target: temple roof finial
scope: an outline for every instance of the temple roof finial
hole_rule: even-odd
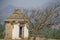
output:
[[[20,11],[20,9],[16,8],[15,7],[15,11]]]
[[[21,10],[17,8],[15,8],[14,11],[14,13],[21,13]]]

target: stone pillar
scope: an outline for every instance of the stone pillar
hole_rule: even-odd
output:
[[[22,27],[22,37],[24,37],[24,27]]]
[[[12,37],[12,27],[11,23],[5,23],[5,38],[7,39],[11,39]]]
[[[28,38],[29,34],[27,26],[27,24],[25,24],[24,29],[24,38]]]
[[[20,39],[19,36],[19,23],[15,24],[14,25],[12,31],[12,39]]]

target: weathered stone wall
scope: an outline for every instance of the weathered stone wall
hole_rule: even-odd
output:
[[[5,38],[10,39],[12,38],[12,27],[11,23],[5,23]]]

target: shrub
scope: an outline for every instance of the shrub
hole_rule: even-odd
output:
[[[60,39],[60,29],[53,29],[50,27],[46,27],[42,28],[42,29],[38,31],[37,36],[41,37],[50,38]],[[34,36],[32,31],[30,34],[32,36]]]
[[[5,34],[4,33],[4,27],[1,23],[0,25],[0,37],[1,39],[4,38]]]

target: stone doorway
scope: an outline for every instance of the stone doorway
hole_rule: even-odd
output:
[[[22,37],[22,26],[20,26],[19,29],[19,37]]]

